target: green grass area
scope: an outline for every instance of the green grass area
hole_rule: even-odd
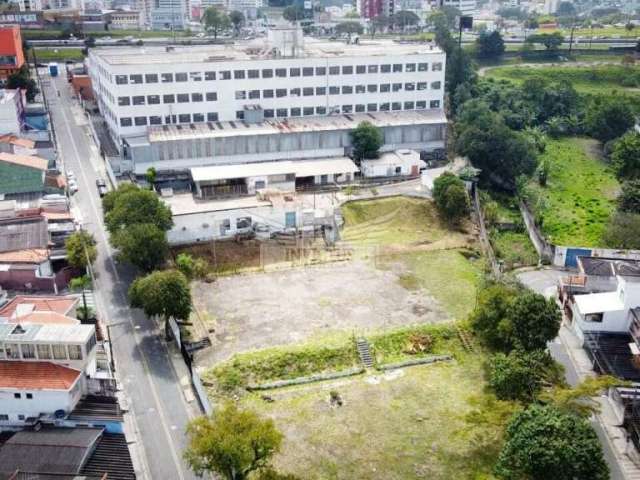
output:
[[[419,252],[411,252],[395,255],[380,259],[380,268],[392,268],[394,264],[401,264],[406,273],[401,276],[402,285],[414,289],[421,288],[437,300],[443,309],[454,319],[465,319],[473,308],[475,301],[477,288],[481,279],[485,261],[476,252],[454,249]]]
[[[583,43],[588,42],[590,38],[602,37],[609,38],[635,38],[640,36],[640,27],[635,27],[628,31],[625,27],[606,26],[608,27],[588,29],[590,28],[576,28],[574,31],[574,40],[577,39]],[[568,42],[571,35],[570,29],[560,29],[561,32],[565,37]],[[553,29],[539,29],[539,33],[550,33],[556,30]]]
[[[81,48],[50,49],[46,48],[37,48],[36,55],[38,62],[45,62],[58,61],[63,62],[67,60],[71,60],[81,62],[84,58]],[[28,59],[32,60],[33,56],[30,54]]]
[[[335,480],[339,479],[384,480],[426,479],[433,480],[492,480],[491,470],[501,446],[500,442],[486,440],[493,437],[495,426],[468,425],[464,417],[477,409],[475,400],[482,395],[484,384],[481,355],[468,356],[454,361],[408,368],[373,377],[365,376],[268,392],[271,401],[267,403],[259,393],[247,395],[241,401],[241,405],[273,419],[285,438],[282,450],[273,460],[276,468],[308,480]],[[342,406],[333,406],[330,401],[330,391],[338,392],[343,402]]]
[[[615,208],[615,198],[619,189],[619,184],[610,168],[601,161],[598,142],[580,137],[549,141],[540,161],[547,161],[551,164],[547,187],[541,187],[536,180],[531,180],[527,188],[528,203],[533,208],[537,218],[541,218],[543,233],[556,245],[593,247],[597,246],[606,247],[601,240],[607,221]]]

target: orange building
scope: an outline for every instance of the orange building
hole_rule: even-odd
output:
[[[0,80],[5,80],[8,76],[17,71],[24,65],[25,61],[22,46],[22,40],[20,26],[7,26],[5,27],[0,27]]]

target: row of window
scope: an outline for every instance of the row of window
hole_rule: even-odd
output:
[[[275,78],[323,76],[329,75],[374,74],[381,73],[424,72],[429,71],[429,63],[421,63],[393,64],[351,65],[339,66],[299,67],[268,69],[230,70],[198,72],[189,72],[150,74],[115,75],[116,84],[169,83],[177,82],[254,79],[264,79]],[[442,71],[442,62],[434,62],[431,66],[431,71]]]
[[[33,394],[31,393],[25,393],[25,398],[28,399],[33,399]],[[17,399],[21,399],[22,397],[21,393],[14,393],[14,398]]]
[[[46,344],[14,344],[8,343],[0,347],[0,358],[13,359],[17,360],[21,359],[62,360],[83,360],[82,345]]]
[[[205,94],[199,93],[192,93],[168,94],[160,96],[161,95],[142,95],[130,97],[126,96],[118,97],[118,106],[141,105],[154,105],[162,103],[166,104],[195,102],[212,101],[217,101],[217,92],[206,92]]]
[[[431,100],[427,105],[427,101],[388,102],[379,104],[375,103],[350,105],[344,105],[332,108],[331,113],[338,114],[361,113],[368,112],[410,110],[422,110],[428,108],[435,109],[440,108],[440,100]],[[322,115],[327,115],[327,108],[323,106],[298,108],[264,109],[264,118],[280,118]],[[218,114],[215,112],[203,113],[168,115],[164,117],[164,124],[214,122],[218,122]],[[137,116],[135,117],[120,117],[120,127],[159,125],[163,124],[161,116]],[[236,111],[236,119],[244,120],[244,111]]]

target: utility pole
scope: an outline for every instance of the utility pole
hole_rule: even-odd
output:
[[[573,43],[574,33],[576,26],[575,22],[575,18],[574,18],[571,29],[570,37],[569,56],[571,56],[572,52],[572,47]]]

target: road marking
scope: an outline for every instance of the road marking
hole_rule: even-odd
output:
[[[177,469],[178,476],[182,480],[185,478],[182,471],[182,467],[176,450],[172,440],[172,435],[169,428],[165,414],[161,406],[160,399],[154,382],[151,376],[147,359],[139,344],[137,336],[133,335],[136,341],[136,348],[139,352],[143,367],[145,371],[157,409],[161,424],[167,438],[172,458]],[[67,116],[64,110],[64,106],[60,104],[60,109],[64,122],[66,132],[69,138],[79,164],[81,174],[87,188],[89,184],[74,137],[70,129]],[[119,284],[120,281],[117,270],[113,261],[111,249],[104,232],[104,228],[99,228],[101,236],[104,242],[108,255],[108,259],[114,272],[114,276]],[[102,226],[103,224],[101,216],[97,208],[92,195],[88,193],[91,206],[97,222]],[[130,325],[134,328],[134,324],[128,309],[125,317],[129,320]],[[126,302],[119,288],[116,289],[117,294]]]

